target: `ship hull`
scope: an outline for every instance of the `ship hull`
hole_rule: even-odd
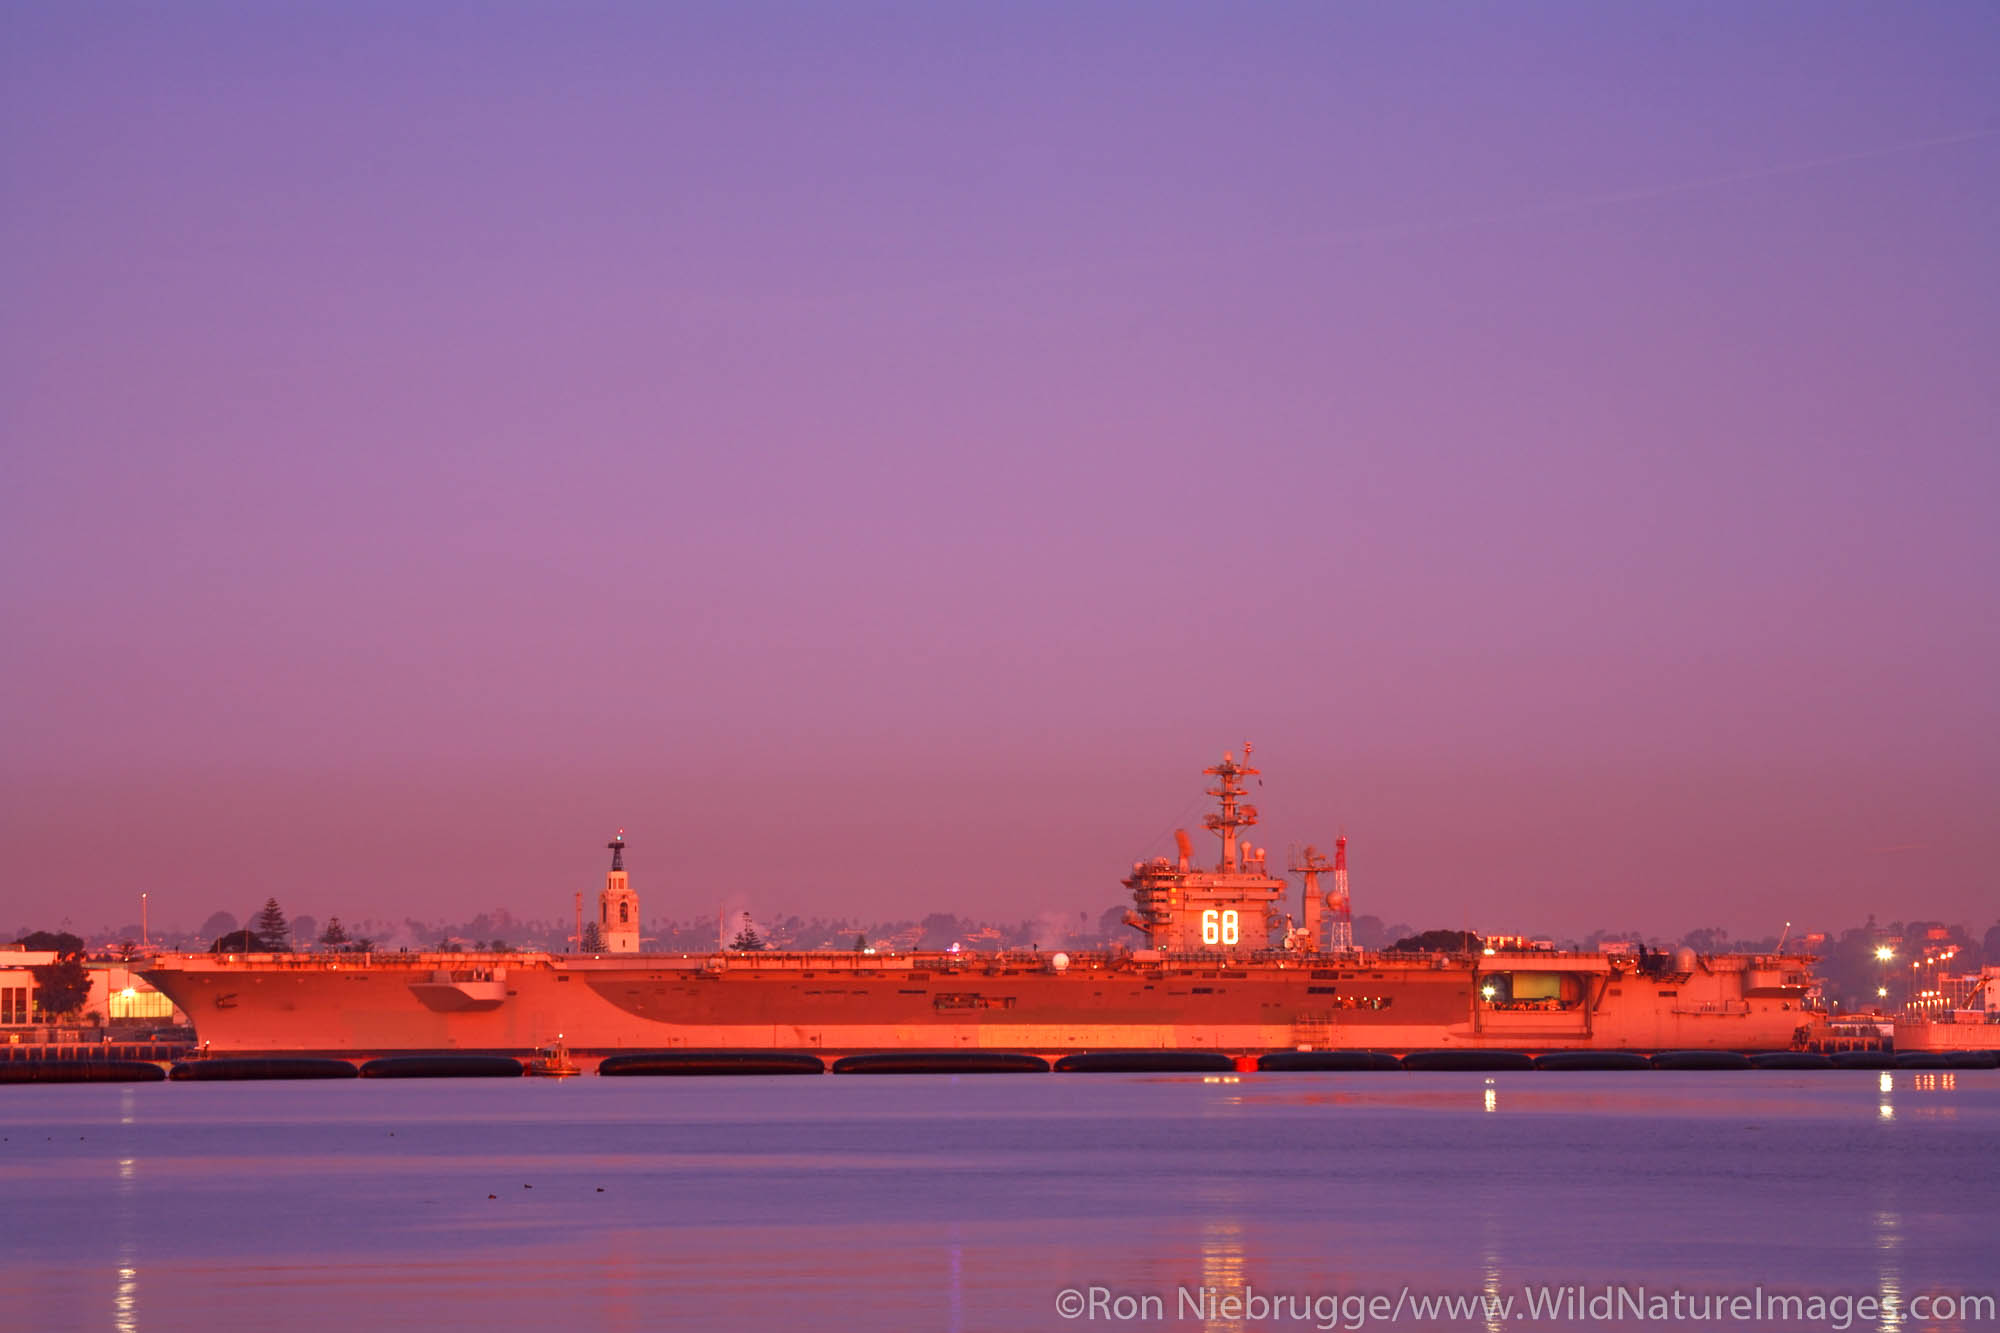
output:
[[[1812,1016],[1803,1010],[1804,985],[1783,984],[1793,960],[1723,958],[1680,975],[1640,975],[1625,960],[1598,955],[1461,958],[1362,957],[1152,958],[1119,954],[1070,960],[954,954],[883,957],[842,954],[567,957],[547,954],[463,955],[197,956],[158,957],[140,972],[192,1019],[200,1045],[213,1053],[375,1053],[448,1050],[528,1053],[559,1038],[578,1054],[698,1048],[856,1052],[907,1049],[985,1049],[1052,1053],[1108,1049],[1216,1050],[1242,1054],[1290,1049],[1776,1050],[1801,1044]],[[1554,994],[1545,1003],[1495,1006],[1481,995],[1495,977],[1541,977]]]
[[[1897,1021],[1894,1026],[1893,1047],[1898,1052],[1921,1051],[2000,1051],[2000,1023],[1972,1022],[1952,1023]]]

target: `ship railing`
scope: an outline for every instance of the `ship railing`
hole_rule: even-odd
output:
[[[524,949],[499,952],[437,952],[383,951],[327,953],[216,953],[205,951],[166,956],[191,960],[220,958],[230,962],[245,962],[276,970],[329,970],[357,966],[371,966],[391,961],[420,962],[428,967],[446,964],[456,969],[501,966],[531,958],[556,956],[540,949]]]
[[[1524,959],[1539,961],[1555,959],[1597,959],[1607,956],[1595,951],[1575,950],[1508,949],[1489,954],[1480,951],[1436,950],[1380,950],[1367,952],[1367,957],[1395,961],[1421,961],[1442,958],[1456,962],[1489,964]]]

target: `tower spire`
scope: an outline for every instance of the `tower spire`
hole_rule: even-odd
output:
[[[640,926],[637,895],[631,888],[621,857],[626,843],[622,828],[607,845],[613,855],[605,886],[599,896],[599,924],[605,953],[637,953],[640,947]]]

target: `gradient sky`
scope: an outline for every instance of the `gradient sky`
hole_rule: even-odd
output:
[[[1200,767],[1253,740],[1270,845],[1352,837],[1356,909],[1428,927],[1740,931],[1919,916],[1992,922],[2000,847],[2000,9],[1990,5],[68,5],[0,6],[0,615],[0,925],[130,922],[146,889],[157,921],[188,924],[277,895],[292,913],[463,918],[488,907],[564,918],[622,824],[647,916],[697,917],[738,898],[762,915],[1097,914],[1200,807]]]

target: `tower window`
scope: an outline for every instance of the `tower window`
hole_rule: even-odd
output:
[[[621,902],[619,906],[619,913],[621,925],[629,922],[629,905],[625,903]]]

